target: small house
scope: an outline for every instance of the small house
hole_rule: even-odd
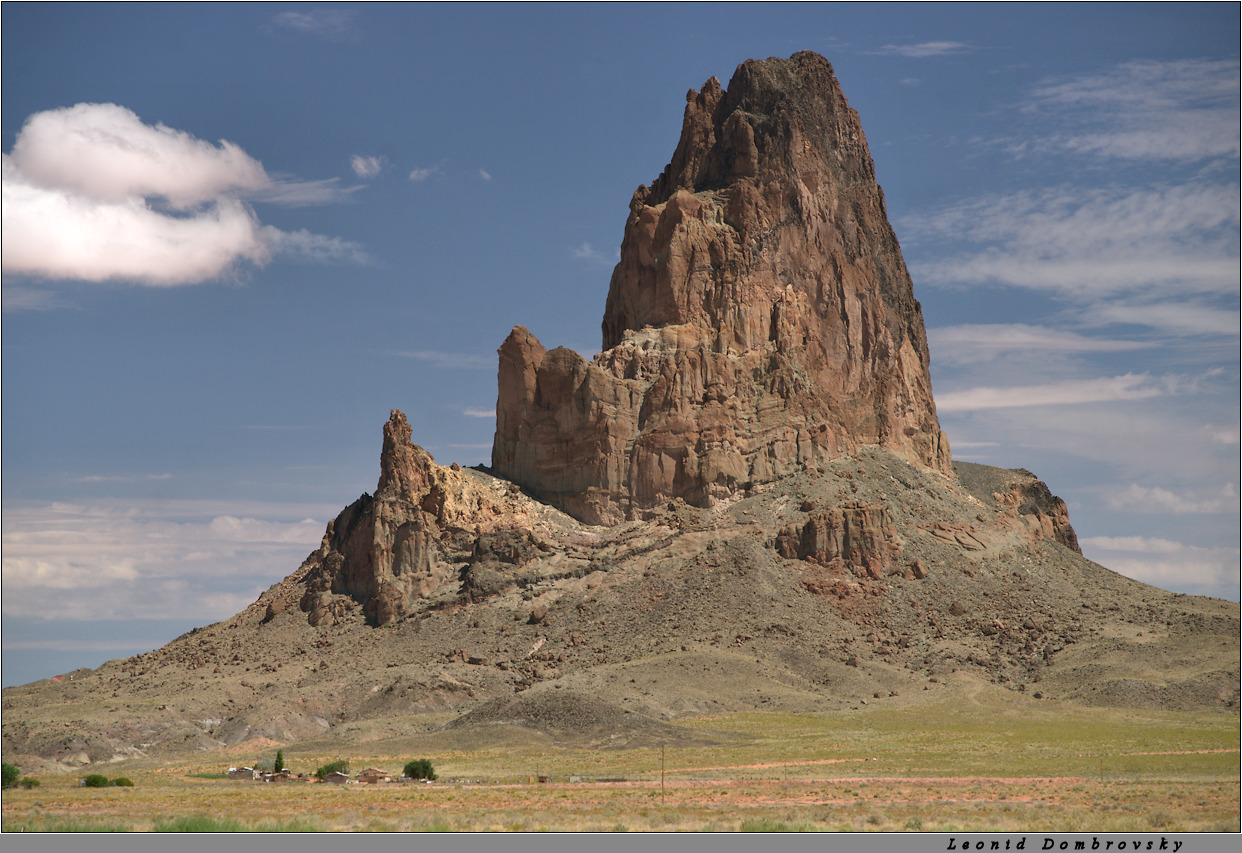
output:
[[[391,782],[392,780],[391,775],[384,771],[374,768],[368,768],[358,772],[358,782],[366,784],[373,784]]]
[[[240,780],[253,781],[260,778],[260,772],[251,767],[241,767],[243,768],[230,767],[228,771],[229,778],[235,780]]]
[[[347,773],[339,771],[334,771],[322,777],[324,782],[338,784],[343,784],[350,780]]]

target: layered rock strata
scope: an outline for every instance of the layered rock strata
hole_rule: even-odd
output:
[[[589,363],[565,347],[548,351],[526,328],[516,327],[501,347],[493,470],[585,522],[610,525],[677,498],[701,507],[870,445],[880,445],[921,467],[951,475],[949,445],[939,426],[931,391],[925,330],[856,112],[849,107],[827,60],[805,51],[785,60],[748,61],[737,68],[726,92],[714,77],[688,96],[681,137],[672,161],[656,181],[635,191],[603,318],[603,351]]]

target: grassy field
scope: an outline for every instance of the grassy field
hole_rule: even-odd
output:
[[[274,757],[275,746],[202,756],[165,766],[136,760],[95,771],[134,779],[134,788],[80,789],[76,775],[42,777],[40,788],[4,792],[3,831],[878,831],[1238,832],[1239,828],[1239,730],[1236,716],[1089,709],[1031,700],[1014,703],[958,693],[950,700],[832,715],[758,713],[704,717],[678,722],[713,737],[718,745],[689,748],[650,746],[625,750],[560,746],[541,736],[504,737],[496,730],[380,737],[351,744],[285,744],[284,759],[295,772],[309,772],[341,754],[356,771],[372,765],[396,773],[409,758],[432,758],[440,778],[435,784],[347,785],[249,783],[217,778],[224,767]]]

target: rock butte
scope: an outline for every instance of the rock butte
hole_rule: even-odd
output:
[[[604,350],[590,363],[565,347],[547,351],[529,331],[518,325],[499,349],[497,421],[491,472],[587,524],[610,525],[663,512],[672,501],[703,508],[875,445],[918,467],[955,480],[947,441],[938,424],[929,377],[929,357],[921,311],[890,225],[857,114],[848,106],[827,60],[809,51],[789,58],[744,62],[724,91],[715,78],[688,94],[681,138],[670,164],[653,184],[635,191],[602,323]],[[349,620],[359,604],[370,624],[388,625],[451,584],[472,600],[502,589],[504,574],[537,553],[529,508],[451,468],[440,467],[414,443],[405,415],[395,409],[384,429],[380,479],[374,496],[364,495],[329,524],[321,546],[298,570],[305,587],[298,603],[313,625]],[[775,545],[783,556],[850,564],[877,577],[891,569],[903,549],[883,506],[859,504],[827,509],[782,533]],[[1045,536],[1078,550],[1064,505],[1033,477],[1006,498]],[[957,542],[971,534],[946,528],[933,534]]]
[[[564,348],[548,351],[521,326],[501,346],[493,471],[438,465],[412,438],[408,419],[395,409],[384,426],[378,486],[341,511],[302,566],[231,618],[187,633],[158,650],[4,691],[3,746],[6,759],[60,771],[142,755],[180,756],[312,739],[313,749],[429,733],[423,714],[459,713],[440,733],[482,726],[529,748],[531,730],[560,743],[616,748],[703,743],[706,731],[672,725],[681,716],[747,711],[846,712],[874,698],[911,704],[944,691],[1013,690],[1013,714],[1045,699],[1127,708],[1238,712],[1238,605],[1151,588],[1083,558],[1065,504],[1029,471],[951,461],[932,400],[924,329],[858,123],[823,58],[803,52],[790,59],[743,63],[724,92],[714,79],[689,95],[681,141],[665,173],[635,193],[604,315],[602,353],[589,363]]]
[[[688,95],[681,138],[671,162],[656,181],[635,191],[602,322],[603,351],[589,363],[565,347],[548,351],[525,327],[517,326],[501,347],[496,432],[492,457],[494,472],[589,524],[614,524],[677,498],[700,507],[875,444],[918,465],[951,476],[950,449],[937,419],[929,375],[929,357],[921,311],[891,226],[857,114],[848,105],[827,60],[804,51],[791,58],[744,62],[724,91],[715,77]]]

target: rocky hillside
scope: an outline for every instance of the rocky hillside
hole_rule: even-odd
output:
[[[564,348],[549,351],[519,326],[501,346],[493,468],[442,467],[414,443],[406,416],[395,409],[383,429],[378,486],[341,511],[305,563],[233,618],[190,632],[157,651],[3,692],[3,753],[25,769],[53,770],[132,756],[171,756],[254,741],[347,740],[378,725],[397,731],[506,725],[612,746],[703,737],[675,725],[681,716],[731,710],[847,711],[871,702],[907,702],[964,678],[1034,697],[1089,704],[1238,713],[1239,605],[1170,593],[1122,577],[1083,558],[1064,503],[1030,472],[951,462],[932,401],[922,317],[883,206],[860,126],[823,58],[805,53],[741,65],[725,92],[714,79],[689,95],[681,141],[664,174],[635,193],[603,320],[604,351],[590,363]]]

